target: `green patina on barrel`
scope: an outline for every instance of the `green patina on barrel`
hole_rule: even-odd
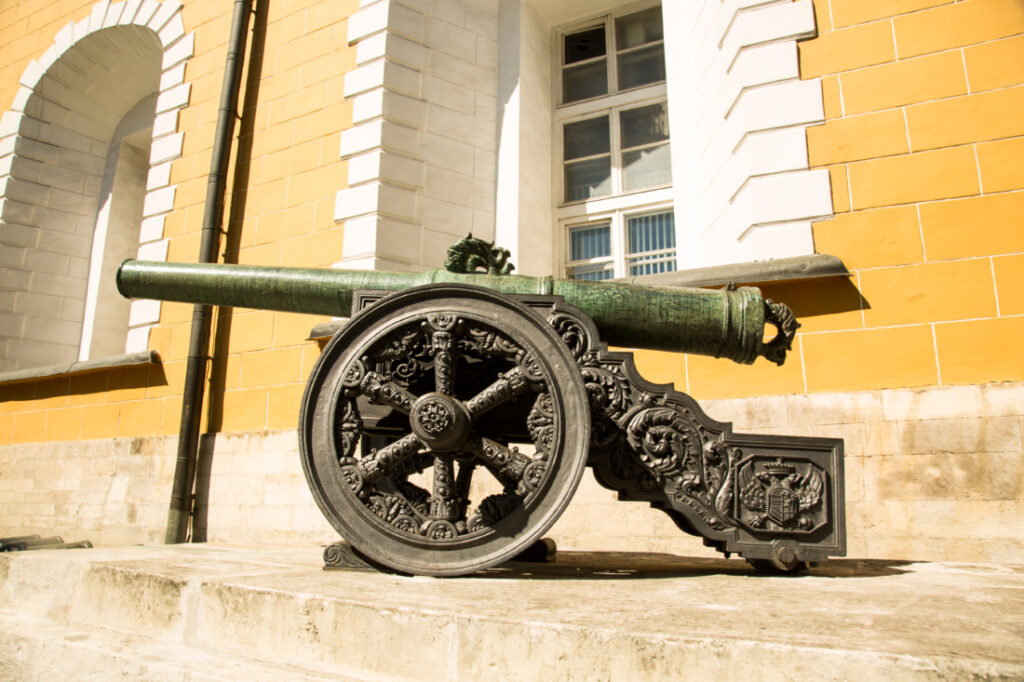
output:
[[[454,283],[474,285],[511,295],[556,295],[587,313],[597,325],[603,340],[614,346],[632,347],[724,357],[750,365],[764,349],[765,304],[759,289],[748,287],[731,290],[650,287],[612,282],[598,282],[509,275],[460,274],[437,269],[422,273],[334,270],[256,266],[138,261],[124,261],[117,274],[118,291],[128,297],[339,316],[349,316],[355,290],[401,290],[433,283]]]

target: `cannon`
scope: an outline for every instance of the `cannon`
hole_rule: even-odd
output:
[[[620,500],[644,501],[667,514],[677,527],[729,556],[735,552],[760,569],[786,571],[845,554],[842,439],[733,433],[730,424],[710,419],[694,399],[668,385],[655,385],[638,375],[631,352],[609,350],[608,344],[726,357],[748,365],[761,355],[781,365],[798,325],[788,307],[763,299],[757,288],[687,289],[510,275],[503,259],[478,261],[470,257],[482,244],[470,238],[450,248],[447,269],[410,273],[127,261],[118,270],[117,285],[123,296],[352,317],[325,345],[306,385],[300,412],[299,445],[305,476],[317,505],[356,555],[375,567],[407,574],[454,576],[489,568],[522,555],[537,544],[565,510],[588,465],[601,485],[617,492]],[[777,331],[766,343],[765,325]]]

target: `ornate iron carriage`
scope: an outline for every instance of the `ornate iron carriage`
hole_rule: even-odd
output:
[[[569,504],[586,467],[622,500],[645,501],[664,512],[682,529],[724,553],[737,553],[761,568],[788,570],[845,553],[842,440],[837,439],[732,433],[730,425],[710,419],[690,396],[639,377],[630,352],[611,351],[605,343],[725,356],[746,364],[763,355],[781,365],[798,325],[787,307],[761,299],[758,289],[663,289],[617,284],[502,275],[493,261],[477,256],[471,241],[450,251],[449,268],[470,272],[386,273],[126,261],[118,274],[118,289],[126,296],[338,315],[353,315],[326,345],[308,381],[302,403],[299,431],[301,457],[312,495],[329,521],[360,557],[379,567],[412,574],[459,575],[490,567],[521,555],[547,532]],[[771,342],[762,342],[766,322],[779,328]],[[477,264],[491,268],[492,274],[470,274]]]

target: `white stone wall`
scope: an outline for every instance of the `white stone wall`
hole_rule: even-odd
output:
[[[169,162],[180,155],[182,139],[176,131],[178,111],[187,103],[191,87],[184,82],[184,61],[193,54],[193,35],[184,33],[180,0],[139,0],[115,3],[104,0],[94,5],[91,15],[59,30],[50,46],[25,69],[11,109],[0,117],[0,253],[0,371],[78,360],[94,229],[104,169],[112,133],[127,111],[148,95],[158,94],[144,212],[146,217],[137,235],[140,258],[164,259],[167,246],[163,239],[163,217],[171,208],[175,189],[169,183]],[[121,353],[146,350],[149,328],[157,319],[159,304],[139,301],[132,304],[131,330],[122,329]],[[104,295],[118,296],[112,289]]]
[[[436,4],[411,0],[379,0],[365,4],[349,21],[349,41],[357,45],[357,68],[345,77],[345,93],[353,102],[354,127],[342,132],[340,155],[349,161],[348,188],[337,193],[335,218],[346,223],[341,267],[375,269],[418,269],[441,264],[446,247],[469,231],[490,240],[494,235],[497,66],[497,0],[447,0]]]
[[[36,533],[45,537],[59,535],[66,541],[90,540],[97,545],[155,544],[162,541],[176,454],[175,439],[168,437],[33,443],[0,448],[0,536],[8,537]]]
[[[556,221],[554,138],[561,133],[553,121],[552,78],[557,30],[565,24],[610,12],[648,6],[647,2],[536,0],[378,0],[365,2],[350,22],[349,40],[358,46],[358,68],[346,76],[346,93],[353,101],[355,126],[342,134],[341,155],[349,161],[349,188],[338,193],[335,218],[346,223],[343,267],[415,269],[440,265],[447,245],[470,230],[510,249],[521,274],[559,274],[562,236]],[[804,129],[824,118],[819,80],[799,80],[796,41],[816,34],[811,0],[706,0],[663,3],[672,147],[673,191],[682,268],[814,253],[810,222],[832,214],[828,172],[809,170]]]
[[[796,40],[816,36],[812,1],[710,0],[703,2],[664,2],[665,30],[675,195],[681,269],[814,253],[810,222],[832,214],[830,186],[827,170],[809,170],[804,128],[824,120],[820,79],[800,80]]]
[[[198,527],[205,528],[206,540],[214,542],[334,542],[338,535],[325,519],[315,503],[306,483],[298,451],[298,437],[293,430],[284,431],[204,436],[200,448],[200,462],[197,475]]]
[[[88,284],[86,292],[78,359],[82,361],[113,356],[124,352],[126,331],[128,327],[130,301],[110,294],[116,290],[115,280],[116,270],[121,262],[137,253],[143,206],[145,198],[156,96],[152,95],[143,99],[126,115],[115,131],[109,144],[105,170],[101,189],[98,193],[98,210],[93,231]]]
[[[60,535],[67,541],[88,540],[99,546],[163,543],[177,452],[176,437],[148,437],[23,444],[0,448],[0,537],[30,534]],[[338,537],[318,509],[306,485],[299,458],[295,431],[285,431],[203,437],[197,477],[197,520],[194,537],[222,542],[261,543],[332,540]]]
[[[1020,533],[1024,505],[1024,383],[705,401],[701,405],[712,418],[733,422],[735,431],[844,438],[845,464],[848,556],[863,558],[1024,563],[1024,536]],[[6,446],[0,449],[0,536],[30,533],[89,539],[98,544],[154,543],[162,540],[176,452],[174,437],[158,437]],[[198,477],[200,534],[211,541],[256,542],[332,541],[336,536],[313,501],[302,472],[294,430],[217,436],[203,439]],[[699,539],[681,533],[664,513],[637,502],[619,502],[587,473],[567,510],[549,534],[562,548],[673,553],[694,556],[714,555]]]
[[[499,15],[498,134],[495,241],[498,245],[509,249],[518,274],[542,276],[558,272],[560,252],[557,235],[553,234],[555,194],[552,124],[552,46],[550,26],[530,0],[506,0],[501,2]]]

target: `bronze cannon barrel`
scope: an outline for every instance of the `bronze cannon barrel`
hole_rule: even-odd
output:
[[[441,269],[415,273],[164,262],[125,260],[117,274],[117,288],[126,297],[339,316],[349,316],[355,290],[402,290],[427,284],[455,283],[479,286],[510,295],[558,295],[593,318],[604,340],[611,345],[724,357],[749,365],[761,354],[781,365],[793,333],[784,334],[777,310],[782,308],[795,329],[795,322],[785,306],[767,305],[758,289],[749,287],[716,290],[640,286],[631,284],[510,275],[460,274]],[[778,325],[781,333],[772,343],[762,343],[766,321]]]

